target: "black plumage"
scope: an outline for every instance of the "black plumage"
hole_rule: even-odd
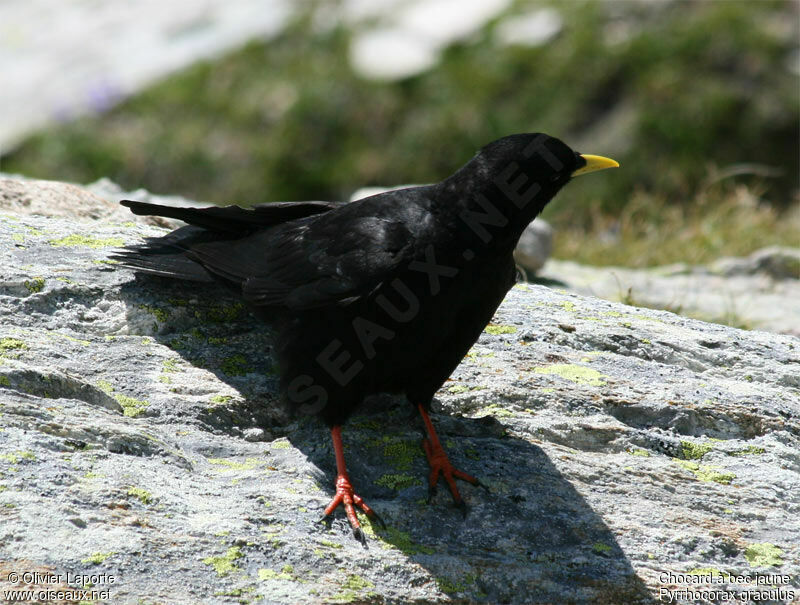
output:
[[[123,250],[114,258],[139,271],[191,281],[219,281],[238,291],[254,313],[275,327],[282,390],[288,402],[300,411],[319,415],[332,429],[338,469],[337,495],[326,511],[327,516],[342,501],[354,530],[358,529],[353,503],[373,517],[375,513],[355,494],[347,476],[339,428],[368,394],[384,392],[405,394],[422,415],[428,435],[424,444],[432,469],[431,490],[442,472],[457,504],[464,506],[453,478],[478,481],[451,467],[426,413],[433,396],[475,342],[516,278],[512,252],[523,230],[573,175],[617,165],[613,160],[577,154],[559,140],[539,133],[507,136],[485,146],[460,170],[437,184],[391,191],[343,205],[324,202],[275,203],[244,209],[237,206],[201,209],[173,208],[132,201],[123,201],[134,213],[178,218],[189,224],[169,234]]]

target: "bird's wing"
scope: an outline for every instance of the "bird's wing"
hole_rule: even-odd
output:
[[[218,277],[240,285],[244,299],[257,306],[268,307],[274,306],[300,310],[347,304],[367,295],[392,276],[399,266],[412,258],[415,239],[405,221],[347,212],[342,217],[332,213],[306,218],[259,232],[239,240],[203,243],[190,247],[187,256]]]

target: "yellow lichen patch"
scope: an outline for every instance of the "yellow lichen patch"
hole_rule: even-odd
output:
[[[213,465],[221,466],[223,471],[246,471],[253,470],[266,463],[258,459],[254,458],[248,458],[243,462],[219,458],[209,458],[208,462]]]
[[[602,386],[606,384],[605,378],[610,378],[594,369],[574,364],[554,364],[549,366],[534,367],[533,371],[539,374],[554,375],[576,383],[594,386]]]
[[[49,240],[49,243],[54,246],[83,246],[92,248],[111,247],[120,247],[124,245],[124,240],[121,238],[97,238],[79,234],[73,234],[59,239]]]
[[[205,558],[202,562],[213,567],[219,577],[227,576],[234,571],[239,571],[240,569],[235,563],[236,559],[244,557],[244,555],[239,547],[230,547],[225,555]]]

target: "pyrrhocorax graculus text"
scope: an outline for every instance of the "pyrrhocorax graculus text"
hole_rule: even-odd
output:
[[[556,138],[537,133],[506,136],[485,146],[463,167],[439,183],[390,191],[346,204],[322,202],[280,202],[252,207],[174,208],[134,201],[121,202],[136,214],[178,218],[189,224],[168,234],[125,249],[116,256],[124,265],[142,272],[196,282],[221,282],[237,291],[255,314],[275,327],[282,396],[300,412],[317,414],[331,429],[337,467],[336,494],[324,513],[327,518],[341,503],[357,536],[363,538],[354,507],[381,521],[353,488],[346,469],[340,427],[368,394],[403,393],[421,415],[427,436],[422,443],[431,468],[429,483],[431,494],[442,475],[458,507],[465,508],[455,481],[461,479],[480,486],[478,480],[451,465],[428,415],[431,399],[474,343],[515,281],[513,250],[524,229],[573,176],[618,166],[612,159],[578,153]]]

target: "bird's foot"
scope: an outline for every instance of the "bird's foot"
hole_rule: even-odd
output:
[[[334,511],[340,504],[344,506],[345,512],[349,522],[357,539],[364,542],[365,538],[359,522],[356,515],[355,507],[359,508],[366,514],[369,519],[378,521],[383,528],[386,528],[385,524],[378,514],[366,504],[362,498],[356,493],[350,482],[349,477],[345,474],[338,474],[336,482],[336,494],[331,502],[324,511],[323,519],[328,519]]]
[[[423,445],[431,470],[429,477],[429,491],[428,502],[431,501],[437,490],[439,475],[443,476],[448,485],[454,501],[456,505],[466,517],[466,505],[461,496],[455,480],[460,479],[468,482],[474,485],[486,488],[479,480],[464,472],[455,468],[437,439],[433,441],[426,437],[423,441]]]

